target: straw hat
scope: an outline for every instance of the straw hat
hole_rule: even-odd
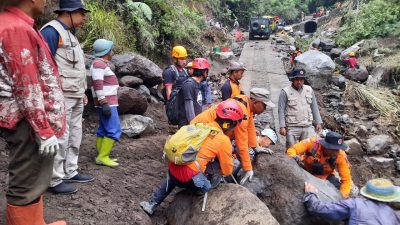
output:
[[[361,188],[360,192],[364,197],[378,201],[383,202],[392,202],[398,200],[400,200],[400,187],[396,186],[394,186],[390,180],[382,178],[379,178],[375,179],[369,180],[365,186]]]

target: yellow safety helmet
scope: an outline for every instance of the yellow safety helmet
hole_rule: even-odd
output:
[[[188,55],[186,49],[182,46],[175,46],[174,48],[173,46],[172,53],[172,57],[175,58],[186,58]]]
[[[349,53],[350,58],[351,57],[355,57],[356,55],[356,53],[352,51],[352,52]]]

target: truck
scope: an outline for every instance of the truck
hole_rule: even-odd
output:
[[[270,19],[259,16],[255,17],[251,17],[250,21],[249,32],[249,40],[254,40],[256,36],[263,38],[267,40],[269,39],[271,32],[270,27],[271,21]]]

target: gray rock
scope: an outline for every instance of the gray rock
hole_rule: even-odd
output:
[[[149,89],[144,85],[141,85],[135,88],[135,89],[139,91],[140,94],[146,98],[148,102],[151,102],[151,94]]]
[[[365,41],[363,40],[359,42],[358,42],[350,47],[344,50],[341,54],[340,58],[344,58],[348,57],[349,53],[352,52],[358,52],[364,44]]]
[[[116,69],[115,71],[118,76],[121,77],[128,75],[134,76],[139,78],[143,80],[144,84],[148,87],[152,87],[162,82],[162,69],[150,60],[140,55],[132,53],[117,55],[113,56],[112,62],[115,64]]]
[[[346,86],[345,77],[339,74],[332,74],[334,75],[330,76],[330,82],[334,85],[342,89],[345,89]]]
[[[123,115],[119,118],[121,119],[121,124],[122,132],[128,136],[129,137],[137,137],[144,133],[150,133],[154,131],[155,127],[154,128],[154,123],[152,119],[144,116],[138,115]]]
[[[351,69],[347,69],[344,74],[345,77],[350,80],[356,81],[360,83],[363,83],[368,80],[368,76],[369,76],[368,72],[365,66],[359,66],[359,68]]]
[[[360,156],[364,155],[361,144],[359,142],[356,138],[352,138],[354,139],[347,140],[344,142],[348,145],[348,149],[345,151],[350,155]]]
[[[141,95],[140,92],[135,89],[127,87],[120,87],[118,90],[118,95],[119,105],[118,110],[120,114],[137,114],[141,115],[145,113],[147,109],[148,105],[146,98]]]
[[[121,78],[120,77],[119,82],[120,86],[129,87],[133,88],[137,87],[142,84],[143,84],[143,80],[137,77],[131,76],[125,76]]]
[[[304,193],[304,183],[309,182],[316,186],[319,190],[319,198],[324,201],[336,201],[342,198],[338,190],[328,181],[317,178],[298,166],[296,162],[282,153],[277,152],[273,156],[262,154],[257,155],[254,165],[255,175],[252,182],[244,184],[247,188],[261,199],[268,207],[273,215],[281,225],[309,225],[340,224],[339,222],[335,223],[330,223],[320,218],[310,216],[305,209],[302,201]]]
[[[387,150],[387,148],[393,143],[393,139],[390,136],[386,135],[377,135],[370,138],[367,141],[367,153],[370,154],[385,154]]]
[[[321,39],[320,44],[321,50],[323,51],[330,52],[335,46],[336,48],[336,44],[334,40],[326,38],[327,39]]]
[[[367,86],[373,87],[377,88],[379,85],[381,81],[385,74],[385,69],[382,67],[380,66],[376,66],[371,72],[371,74],[366,83]]]
[[[377,166],[381,168],[385,168],[383,169],[389,168],[394,166],[394,160],[393,158],[377,157],[370,157],[371,161],[375,167],[376,166]]]
[[[300,31],[297,31],[293,34],[296,36],[300,36],[300,37],[304,36],[304,32]]]
[[[337,48],[332,48],[330,52],[331,54],[331,58],[336,58],[340,56],[342,51],[343,51],[343,49]]]
[[[176,195],[173,201],[167,209],[168,224],[173,225],[181,225],[185,224],[198,225],[210,224],[227,225],[259,224],[262,225],[280,225],[271,214],[267,206],[248,190],[240,185],[230,184],[221,184],[218,188],[211,190],[208,194],[205,211],[201,212],[204,196],[197,196],[187,191],[182,191]]]
[[[316,89],[321,89],[328,85],[329,78],[335,68],[335,64],[330,57],[319,51],[314,50],[310,50],[295,58],[298,63],[298,67],[305,69],[310,82],[312,87]]]

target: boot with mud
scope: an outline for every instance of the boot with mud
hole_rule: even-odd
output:
[[[96,140],[96,148],[98,152],[98,154],[99,154],[102,144],[104,138],[102,137],[97,137]],[[115,162],[118,162],[118,159],[116,158],[111,158],[109,159]]]
[[[148,202],[146,201],[140,202],[140,205],[145,212],[150,215],[154,215],[153,214],[158,204],[155,202],[151,200]]]
[[[66,221],[57,221],[53,223],[47,224],[44,222],[43,213],[43,199],[41,195],[39,202],[32,204],[24,206],[17,206],[8,204],[7,207],[7,216],[6,214],[7,225],[26,225],[30,224],[39,225],[66,225]]]
[[[117,167],[119,164],[116,162],[110,159],[109,156],[112,150],[115,143],[115,140],[112,139],[107,137],[104,137],[102,143],[101,142],[101,147],[98,155],[96,158],[96,164],[101,165],[103,165],[111,167]]]

